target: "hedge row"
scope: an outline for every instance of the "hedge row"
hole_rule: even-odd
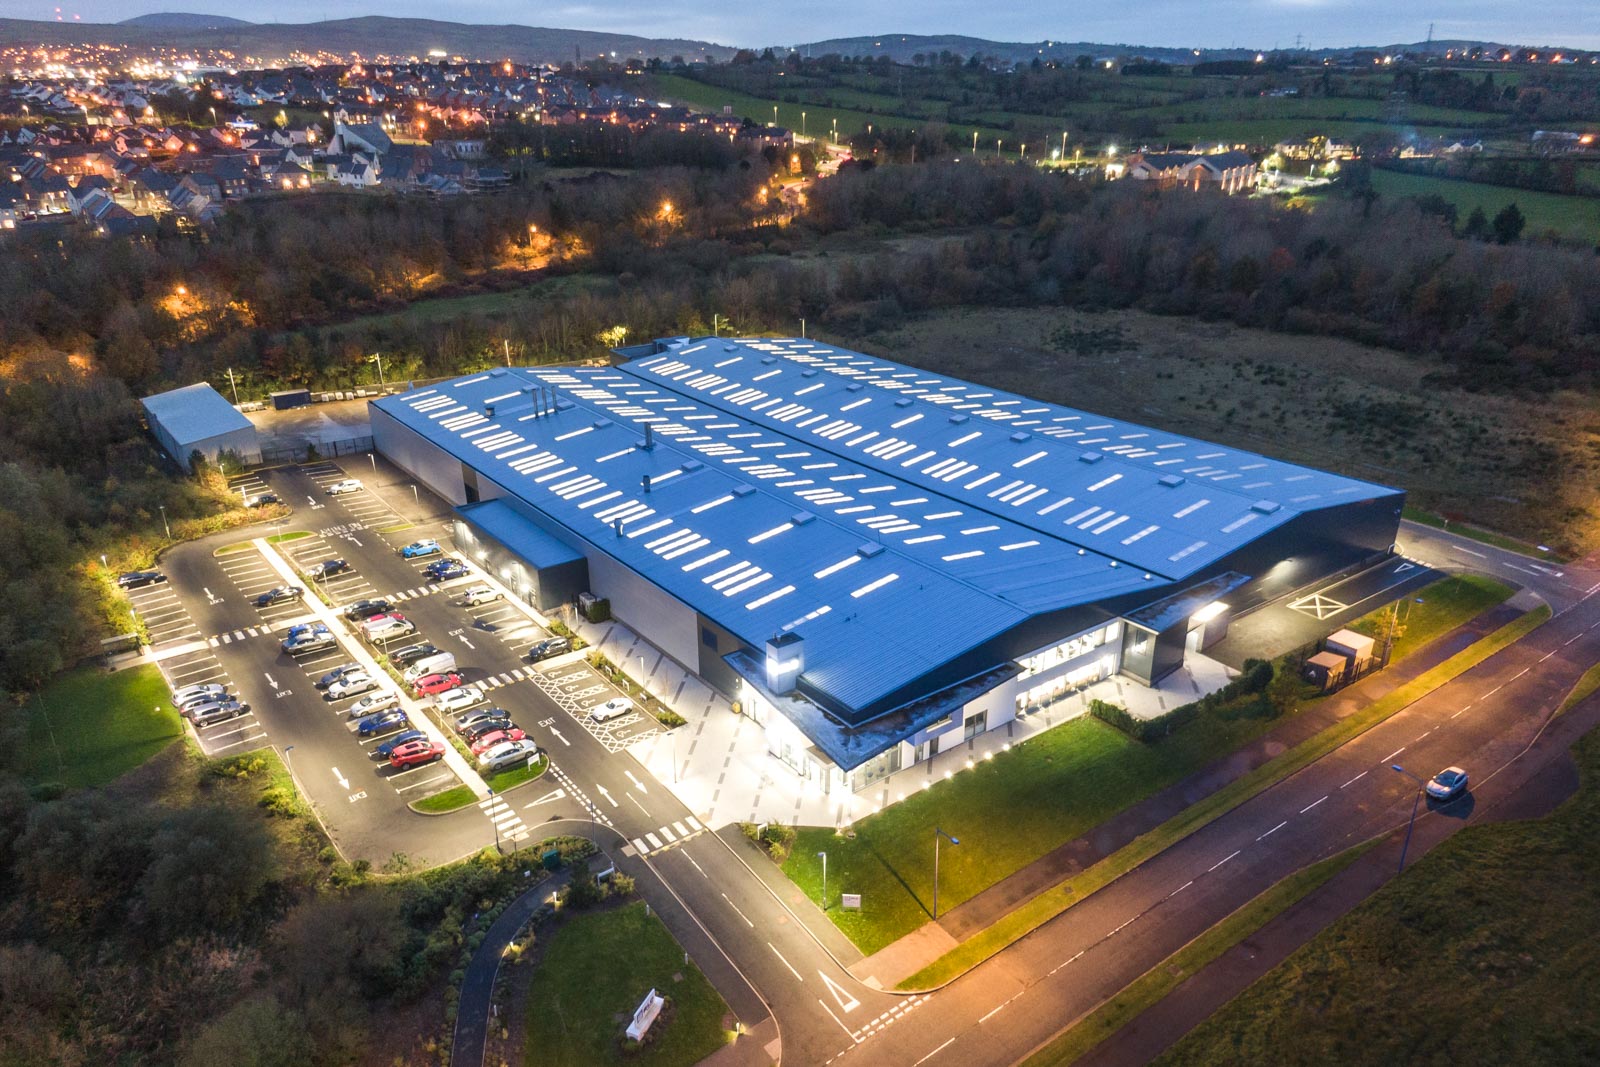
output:
[[[1149,719],[1137,719],[1120,706],[1097,699],[1090,701],[1089,713],[1137,740],[1144,742],[1159,740],[1205,713],[1230,713],[1234,715],[1271,715],[1276,707],[1262,695],[1272,680],[1275,671],[1271,662],[1257,659],[1247,659],[1241,673],[1222,688],[1163,714]]]

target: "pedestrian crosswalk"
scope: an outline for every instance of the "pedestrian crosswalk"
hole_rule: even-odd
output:
[[[530,668],[519,668],[484,679],[478,683],[490,689],[497,688],[530,678],[535,672]]]
[[[614,830],[615,826],[611,820],[569,776],[552,762],[549,770],[572,797],[579,801],[585,813],[593,820]]]
[[[639,854],[646,855],[672,848],[697,835],[706,829],[694,816],[686,816],[682,821],[674,820],[670,824],[659,827],[654,831],[632,839],[631,843]]]
[[[501,795],[496,795],[478,803],[480,808],[495,826],[498,841],[520,842],[530,836],[531,830]]]
[[[441,591],[442,587],[434,583],[420,587],[415,587],[390,594],[384,598],[392,602],[401,602],[428,596]]]

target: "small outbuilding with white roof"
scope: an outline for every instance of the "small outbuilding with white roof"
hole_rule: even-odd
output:
[[[140,402],[151,432],[166,453],[185,471],[192,470],[192,457],[197,451],[213,464],[223,452],[233,453],[245,464],[261,463],[261,452],[257,430],[253,424],[209,384],[201,382],[143,398]]]

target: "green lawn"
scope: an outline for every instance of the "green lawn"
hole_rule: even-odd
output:
[[[1401,630],[1394,643],[1393,662],[1401,659],[1472,618],[1509,598],[1514,591],[1510,585],[1479,575],[1460,575],[1439,580],[1396,604]],[[1347,627],[1367,635],[1377,637],[1386,632],[1390,610],[1386,608],[1369,614]]]
[[[1374,168],[1371,174],[1373,188],[1381,194],[1396,197],[1438,195],[1456,205],[1462,223],[1475,208],[1480,208],[1491,219],[1507,205],[1514,202],[1527,220],[1524,237],[1533,237],[1552,229],[1566,237],[1591,243],[1600,238],[1600,198],[1573,196],[1509,188],[1453,179],[1406,174]]]
[[[1552,816],[1535,822],[1468,825],[1409,868],[1406,873],[1327,929],[1207,1020],[1157,1062],[1172,1067],[1229,1065],[1442,1063],[1521,1064],[1593,1064],[1600,1048],[1600,984],[1594,968],[1594,924],[1600,912],[1600,787],[1600,737],[1590,734],[1572,748],[1583,775],[1582,789]]]
[[[23,777],[31,782],[60,782],[71,788],[103,785],[139,765],[183,735],[182,725],[160,671],[152,664],[110,674],[99,668],[85,668],[60,675],[25,705],[25,751],[21,754]]]
[[[728,1006],[696,966],[685,963],[683,950],[657,918],[640,902],[623,908],[574,916],[550,934],[529,991],[525,1061],[530,1067],[590,1067],[597,1064],[635,1064],[641,1067],[689,1067],[727,1044],[734,1035],[722,1028]],[[635,1054],[621,1048],[624,1027],[651,988],[672,1002],[652,1027],[648,1043]]]

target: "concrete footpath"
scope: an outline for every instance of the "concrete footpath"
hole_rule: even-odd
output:
[[[990,926],[1037,895],[1084,870],[1242,776],[1363,708],[1523,614],[1523,610],[1508,603],[1487,611],[1404,660],[1318,702],[1237,751],[1123,811],[940,916],[935,931],[930,923],[849,968],[856,977],[892,987],[934,961],[955,944]]]
[[[1134,1067],[1150,1062],[1305,944],[1395,878],[1405,830],[1402,825],[1371,851],[1198,972],[1076,1062],[1095,1067]],[[1570,746],[1600,722],[1600,695],[1587,699],[1553,722],[1524,754],[1472,791],[1477,806],[1467,825],[1538,818],[1548,815],[1578,788],[1578,773],[1569,753]],[[1407,858],[1408,867],[1462,827],[1460,822],[1429,812],[1419,818]]]

